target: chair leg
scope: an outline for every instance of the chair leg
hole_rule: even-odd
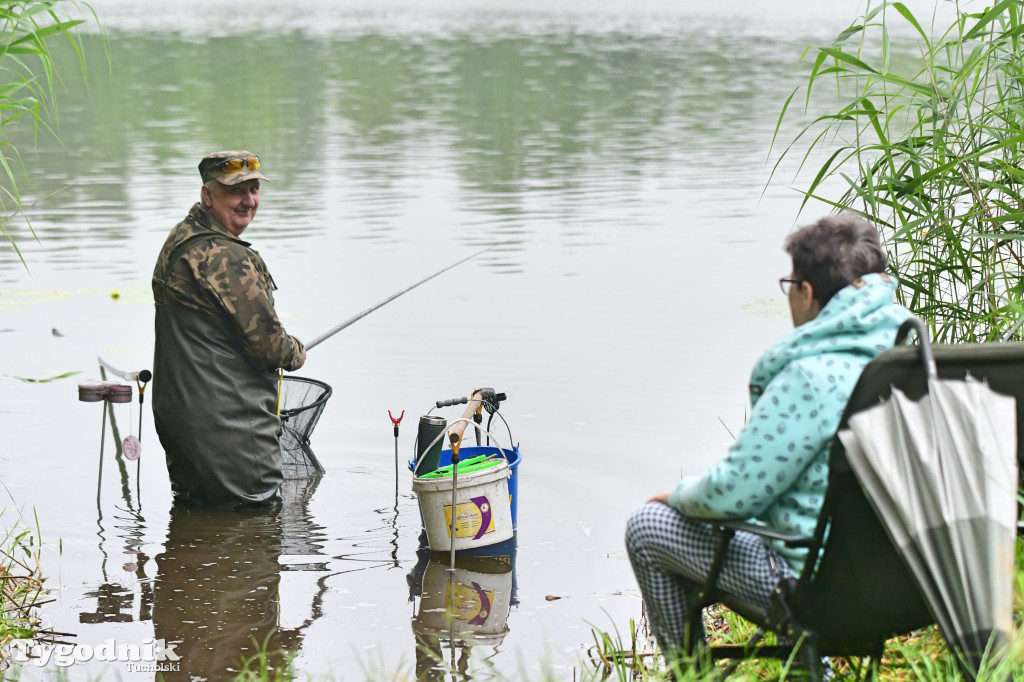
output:
[[[715,525],[714,530],[719,539],[710,569],[700,590],[690,602],[689,610],[686,615],[687,621],[684,645],[687,653],[694,661],[706,648],[703,608],[716,601],[716,585],[730,540],[735,534],[735,529]]]
[[[685,653],[690,656],[696,655],[706,644],[703,614],[703,609],[699,602],[695,601],[690,607],[687,617],[686,629],[684,635],[684,640]]]
[[[803,639],[796,646],[795,654],[791,659],[786,680],[793,682],[824,682],[824,669],[815,637],[805,635]]]
[[[741,659],[734,659],[722,668],[716,678],[716,682],[725,682],[733,673],[746,658]],[[759,627],[754,634],[745,644],[746,650],[753,650],[764,637],[765,633],[765,629]]]
[[[854,671],[856,675],[856,679],[865,681],[872,680],[877,681],[879,679],[880,671],[884,650],[884,641],[877,644],[869,654],[859,657],[859,665]]]
[[[864,672],[864,680],[871,680],[873,681],[878,680],[878,667],[873,656],[865,657],[864,661],[867,664]]]
[[[685,651],[679,648],[675,653],[662,652],[666,659],[668,680],[684,680],[693,679],[695,674],[702,679],[702,675],[711,669],[714,664],[710,650],[706,645],[699,645],[695,651]]]
[[[704,670],[712,665],[710,651],[705,638],[703,615],[703,608],[690,606],[687,618],[682,646],[674,652],[664,652],[674,678],[688,670]]]
[[[868,657],[869,662],[866,680],[867,679],[877,681],[879,678],[883,654],[884,644],[879,646],[878,651]]]

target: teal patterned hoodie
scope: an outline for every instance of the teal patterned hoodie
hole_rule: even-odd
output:
[[[816,318],[794,329],[765,352],[753,369],[750,388],[751,415],[724,459],[702,475],[684,477],[669,497],[669,504],[686,515],[699,518],[750,519],[782,531],[811,535],[814,531],[827,485],[829,447],[854,386],[868,360],[893,345],[897,328],[911,313],[894,302],[895,284],[887,274],[869,274],[837,292]],[[775,545],[797,576],[802,570],[807,550]]]

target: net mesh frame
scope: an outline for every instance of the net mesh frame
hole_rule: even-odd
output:
[[[333,391],[330,385],[318,380],[295,376],[283,376],[281,383],[280,411],[281,429],[280,444],[282,459],[282,472],[285,479],[316,478],[326,472],[324,468],[314,454],[310,446],[310,438],[314,429],[318,422]]]

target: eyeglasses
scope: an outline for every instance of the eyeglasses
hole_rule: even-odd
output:
[[[246,158],[231,158],[223,160],[214,166],[214,168],[224,173],[236,173],[245,169],[256,170],[260,168],[260,161],[258,155]]]
[[[787,296],[789,295],[790,289],[792,284],[796,284],[803,283],[805,280],[794,278],[784,277],[779,279],[780,288],[783,294]]]

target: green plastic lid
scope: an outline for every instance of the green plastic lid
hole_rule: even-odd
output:
[[[492,457],[488,459],[488,455],[479,455],[460,462],[457,469],[460,474],[466,474],[498,466],[505,459],[498,457]],[[446,465],[424,475],[419,478],[430,478],[428,479],[447,477],[452,477],[453,465]]]

